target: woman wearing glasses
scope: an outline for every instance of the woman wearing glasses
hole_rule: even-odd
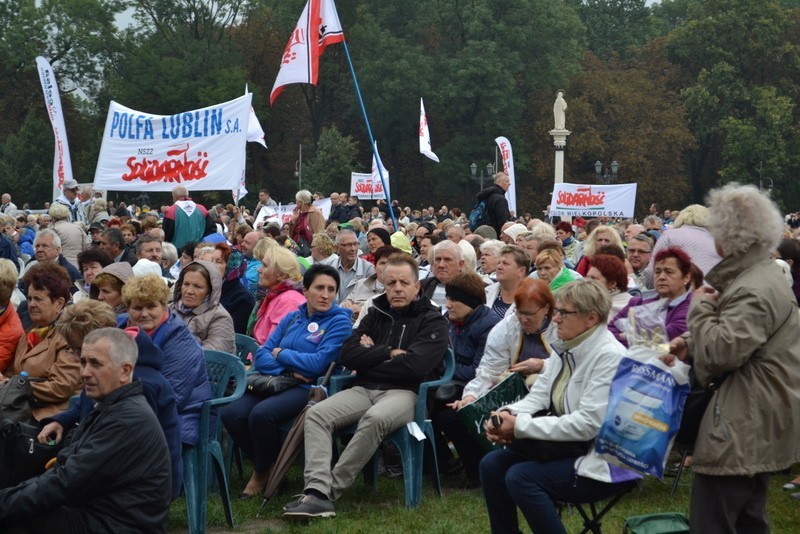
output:
[[[520,283],[514,296],[515,312],[502,320],[489,332],[485,351],[475,372],[475,377],[465,385],[462,398],[448,405],[451,410],[443,410],[437,420],[439,427],[446,437],[453,442],[466,473],[468,486],[478,487],[478,466],[484,454],[483,447],[468,431],[456,413],[459,408],[473,402],[513,372],[519,372],[526,377],[526,382],[530,388],[544,368],[550,353],[550,345],[556,338],[553,324],[551,320],[555,302],[547,283],[541,280],[526,278]]]
[[[565,285],[556,292],[553,319],[558,337],[543,372],[526,397],[493,413],[493,422],[486,426],[487,439],[505,447],[487,454],[480,463],[480,480],[487,506],[492,532],[519,532],[517,508],[521,510],[531,530],[536,533],[565,533],[555,502],[588,503],[599,501],[629,489],[640,476],[634,472],[611,466],[592,450],[591,441],[597,436],[606,411],[611,381],[625,349],[604,327],[610,306],[609,292],[593,280],[578,280]]]

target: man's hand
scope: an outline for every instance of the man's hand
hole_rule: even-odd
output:
[[[675,338],[670,342],[669,347],[669,354],[674,356],[678,358],[679,360],[684,361],[688,358],[688,345],[684,337],[679,336]]]
[[[476,396],[468,395],[461,399],[453,402],[454,403],[447,404],[447,406],[455,410],[457,410],[464,406],[468,405],[476,400]]]
[[[506,411],[499,412],[491,412],[490,417],[486,422],[484,426],[487,439],[492,442],[501,445],[505,445],[511,442],[514,438],[514,428],[517,417]],[[495,427],[492,420],[492,416],[500,417],[501,423],[499,427]]]
[[[362,347],[373,347],[375,344],[371,337],[365,334],[363,334],[360,339],[360,343]]]
[[[57,444],[61,442],[63,434],[63,426],[57,422],[51,422],[45,425],[37,437],[37,441],[42,444],[47,444],[53,441]],[[54,434],[55,438],[51,438]]]
[[[406,351],[401,349],[392,349],[389,354],[390,358],[394,358],[398,356],[406,355]]]

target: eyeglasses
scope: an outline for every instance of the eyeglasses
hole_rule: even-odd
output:
[[[518,309],[517,308],[514,312],[518,319],[521,320],[525,319],[526,320],[534,318],[543,308],[542,306],[534,312],[524,312]]]
[[[567,318],[571,315],[578,314],[580,313],[577,311],[572,311],[561,308],[554,308],[554,316],[557,315],[561,316],[563,318]]]

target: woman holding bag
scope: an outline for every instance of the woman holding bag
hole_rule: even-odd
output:
[[[784,224],[778,209],[768,196],[754,187],[731,184],[710,193],[708,228],[723,259],[707,273],[706,280],[712,287],[702,287],[695,291],[688,317],[688,332],[672,340],[669,351],[682,360],[692,360],[696,376],[704,386],[714,383],[718,386],[703,416],[694,448],[693,478],[690,511],[691,532],[770,532],[766,503],[770,473],[783,471],[800,461],[800,386],[800,344],[796,341],[800,323],[795,298],[780,268],[770,257],[770,251],[779,243]]]
[[[608,331],[605,324],[611,303],[608,291],[593,280],[578,280],[564,285],[556,293],[553,317],[559,339],[545,368],[526,397],[493,413],[486,427],[487,438],[492,442],[509,447],[488,453],[480,463],[480,480],[489,515],[492,532],[518,532],[517,507],[521,510],[533,533],[566,533],[554,502],[589,503],[599,501],[629,489],[640,476],[632,471],[611,466],[591,449],[591,442],[598,434],[606,412],[611,381],[625,349]]]
[[[286,315],[255,356],[254,368],[262,375],[277,377],[293,377],[297,379],[297,385],[268,396],[249,391],[221,411],[222,421],[236,444],[253,460],[253,473],[239,498],[247,499],[261,493],[269,477],[269,471],[281,448],[280,425],[295,418],[307,403],[309,386],[325,373],[330,363],[338,360],[341,347],[352,331],[350,311],[335,304],[339,281],[338,272],[332,267],[318,264],[311,267],[303,278],[303,289],[307,302],[297,310]]]

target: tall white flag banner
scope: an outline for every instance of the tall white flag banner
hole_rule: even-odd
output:
[[[247,141],[261,144],[264,148],[268,148],[265,141],[265,133],[254,111],[254,109],[251,105],[248,119],[247,130]]]
[[[556,216],[611,217],[632,218],[634,214],[637,189],[637,183],[610,185],[595,185],[559,183],[554,185],[549,215]]]
[[[274,103],[285,85],[299,83],[317,84],[319,67],[319,59],[327,46],[344,41],[344,35],[333,0],[308,0],[284,51],[279,72],[270,95],[270,106]]]
[[[73,179],[70,154],[64,118],[63,109],[56,79],[50,63],[44,57],[36,56],[36,62],[48,114],[54,134],[55,140],[53,171],[53,198],[60,196],[64,181]]]
[[[166,116],[145,113],[128,108],[112,101],[109,109],[93,186],[99,190],[155,192],[169,191],[178,184],[184,185],[192,191],[213,190],[238,191],[245,167],[246,145],[252,94],[247,94],[234,100],[205,108]]]
[[[426,156],[432,160],[438,163],[439,159],[433,152],[430,137],[429,128],[422,98],[420,98],[420,110],[419,133],[419,139],[420,153]]]
[[[507,200],[509,206],[509,210],[513,212],[515,217],[520,216],[517,212],[515,176],[513,154],[513,152],[510,141],[505,137],[501,136],[494,139],[499,148],[503,165],[503,169],[510,179],[510,186],[506,193]]]
[[[377,147],[377,140],[375,143],[373,154],[371,174],[373,186],[373,199],[386,199],[387,195],[384,193],[383,186],[385,182],[386,188],[386,193],[390,194],[389,174],[382,162]],[[383,177],[384,182],[381,181],[381,174]]]

